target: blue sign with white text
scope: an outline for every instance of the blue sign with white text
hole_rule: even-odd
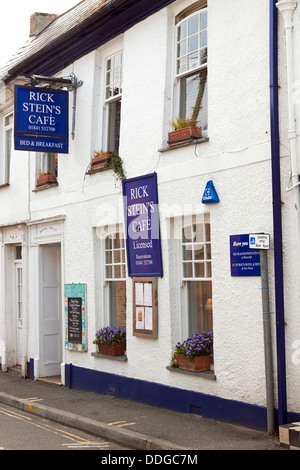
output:
[[[163,275],[161,251],[160,229],[158,204],[157,181],[156,173],[123,181],[123,194],[126,232],[126,239],[128,270],[128,275],[134,277],[154,277]]]
[[[69,95],[67,91],[58,90],[46,88],[19,86],[15,85],[15,150],[42,151],[52,153],[68,153],[69,129]]]
[[[249,234],[243,234],[241,235],[234,235],[230,236],[230,250],[231,272],[231,276],[261,276],[260,259],[260,250],[256,250],[249,248]]]

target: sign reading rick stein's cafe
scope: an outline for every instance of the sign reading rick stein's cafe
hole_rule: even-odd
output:
[[[158,202],[157,185],[157,175],[154,173],[145,176],[129,179],[123,181],[123,193],[125,217],[127,257],[128,267],[128,275],[134,277],[151,277],[163,275],[162,264]]]
[[[68,115],[69,113],[68,92],[60,90],[46,88],[19,86],[15,86],[15,129],[14,136],[16,150],[21,150],[54,153],[68,153],[68,140],[69,128]]]

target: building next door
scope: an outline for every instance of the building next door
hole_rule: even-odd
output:
[[[61,281],[61,248],[59,244],[40,246],[39,281],[39,290],[40,294],[39,299],[40,348],[39,373],[40,377],[56,376],[61,374],[62,352],[62,326]]]

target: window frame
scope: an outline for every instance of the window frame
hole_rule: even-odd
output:
[[[115,227],[114,230],[107,232],[103,238],[102,262],[103,284],[103,305],[104,317],[103,315],[104,326],[123,326],[121,325],[114,325],[117,321],[117,315],[114,319],[112,313],[111,294],[111,289],[114,287],[112,283],[125,282],[125,291],[126,293],[127,281],[127,267],[126,252],[125,235],[121,228]],[[114,256],[116,253],[120,253],[120,262],[114,262]],[[107,248],[106,244],[109,237],[112,241],[112,248]],[[116,235],[118,235],[118,239],[121,243],[119,248],[115,246]],[[107,253],[111,253],[111,262],[107,262]],[[107,267],[111,267],[111,276],[107,275]],[[115,275],[117,266],[120,271],[120,275]],[[125,310],[125,316],[127,316]]]
[[[105,68],[104,81],[104,112],[105,134],[105,150],[111,152],[118,153],[119,149],[120,141],[121,108],[123,85],[123,49],[118,49],[105,57],[105,63],[104,70]],[[115,124],[118,115],[119,118],[117,143],[114,139],[112,127],[112,118]],[[119,79],[117,80],[113,79],[112,83],[108,84],[107,77],[115,74],[115,70],[120,68]],[[113,93],[107,96],[107,90],[109,86],[112,86],[119,83],[118,93]],[[110,69],[108,69],[108,62],[113,60],[114,64]],[[116,65],[115,62],[117,57],[120,57],[120,63]],[[115,111],[113,111],[113,107],[117,107]],[[112,117],[114,112],[114,120]],[[110,71],[110,74],[107,72]]]
[[[2,126],[1,133],[2,131],[3,141],[1,151],[3,158],[1,158],[1,171],[4,177],[0,181],[0,187],[8,185],[10,181],[10,171],[11,161],[13,146],[13,140],[14,118],[14,113],[12,109],[11,109],[6,111],[6,112],[2,114]],[[6,125],[6,119],[12,117],[11,121]],[[10,133],[9,143],[7,137]],[[10,144],[8,148],[8,143]]]
[[[210,289],[212,295],[213,288],[212,266],[213,260],[212,251],[211,226],[210,213],[205,212],[205,213],[189,216],[185,216],[183,220],[175,220],[175,236],[177,240],[179,279],[181,288],[180,291],[180,326],[181,330],[180,332],[181,340],[185,339],[192,334],[197,332],[195,331],[190,331],[189,302],[189,287],[190,283],[198,282],[202,284],[201,290],[205,282],[210,283]],[[199,224],[209,225],[210,235],[210,240],[206,239],[205,228],[204,231],[204,240],[205,248],[209,243],[209,257],[208,257],[202,261],[206,263],[206,261],[211,263],[210,275],[188,277],[184,275],[183,261],[188,261],[183,259],[183,246],[190,243],[191,247],[204,242],[197,239],[191,242],[183,242],[183,231],[192,225],[201,225]],[[213,325],[213,302],[211,301],[211,319]],[[201,260],[195,260],[197,264]]]
[[[189,11],[184,16],[184,9],[182,12],[182,17],[179,13],[177,17],[181,16],[180,20],[175,22],[174,41],[174,73],[173,118],[174,119],[178,116],[181,118],[191,118],[195,116],[189,115],[186,110],[186,100],[183,96],[183,90],[185,87],[184,81],[191,79],[194,77],[200,80],[204,80],[204,86],[203,95],[200,104],[205,103],[204,127],[201,122],[199,124],[202,128],[202,137],[208,137],[208,106],[207,91],[208,59],[208,55],[206,51],[206,62],[201,64],[200,55],[201,49],[206,49],[208,52],[208,10],[207,6],[203,7],[200,7],[191,12]],[[199,39],[198,49],[199,63],[197,66],[190,68],[178,73],[177,64],[179,58],[178,53],[178,42],[179,28],[186,22],[188,25],[188,21],[194,16],[198,16],[199,27],[196,35]],[[206,26],[202,31],[200,27],[200,19],[202,14],[206,13]],[[206,34],[206,45],[201,47],[200,38],[201,34],[205,32]],[[187,48],[186,53],[186,57],[189,53]],[[197,118],[200,116],[198,111]],[[187,42],[188,38],[185,39]]]

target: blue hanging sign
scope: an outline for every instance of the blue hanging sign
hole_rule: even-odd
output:
[[[161,249],[157,183],[157,175],[154,173],[145,176],[129,179],[123,181],[123,191],[124,209],[126,233],[126,240],[128,271],[128,275],[132,277],[154,277],[163,275]]]
[[[69,94],[67,91],[45,88],[20,86],[15,85],[15,127],[14,131],[15,149],[20,150],[55,153],[68,153],[69,129]]]
[[[240,235],[230,235],[230,250],[231,272],[231,276],[261,276],[260,257],[260,251],[253,249],[249,246],[249,234],[244,234]]]
[[[217,203],[220,201],[217,193],[213,184],[212,180],[211,180],[207,182],[202,199],[202,203],[206,204],[211,203]]]

